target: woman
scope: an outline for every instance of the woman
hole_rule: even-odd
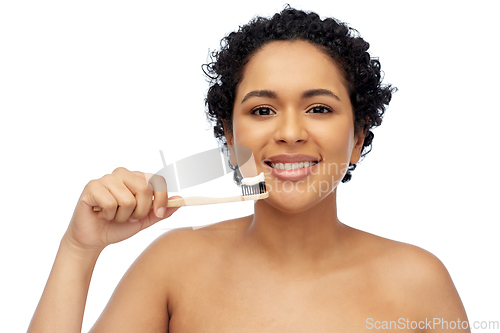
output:
[[[209,117],[215,121],[214,134],[228,148],[237,183],[247,173],[238,169],[238,146],[251,147],[258,172],[264,172],[270,197],[255,202],[255,214],[200,229],[178,229],[161,236],[136,260],[117,287],[106,308],[91,332],[354,332],[375,329],[421,332],[445,330],[452,321],[456,331],[469,332],[465,311],[446,269],[438,259],[420,248],[382,238],[348,227],[337,219],[336,188],[340,182],[349,180],[357,162],[367,153],[373,138],[370,128],[380,125],[385,106],[389,103],[393,88],[381,85],[380,62],[369,57],[367,43],[333,19],[321,20],[316,14],[287,9],[270,19],[259,18],[226,37],[219,52],[205,69],[212,82],[207,97]],[[100,253],[108,245],[125,239],[174,213],[178,208],[167,208],[167,193],[150,189],[147,184],[150,175],[118,168],[112,174],[90,182],[84,189],[60,246],[51,274],[30,326],[29,332],[80,332],[85,302],[93,268]],[[159,189],[165,185],[156,177],[154,188]],[[92,206],[102,206],[102,212],[93,212]]]

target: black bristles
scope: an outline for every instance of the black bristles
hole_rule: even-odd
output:
[[[259,183],[258,184],[249,186],[250,185],[241,185],[242,190],[242,194],[245,196],[246,195],[255,195],[259,194],[266,193],[266,185],[264,181]]]

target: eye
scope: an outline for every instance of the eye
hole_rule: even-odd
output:
[[[319,106],[315,106],[308,110],[307,113],[331,113],[334,111],[330,108],[325,106],[321,106],[317,105]]]
[[[259,115],[264,116],[274,114],[276,113],[271,109],[268,107],[259,107],[254,109],[251,112],[251,114]]]

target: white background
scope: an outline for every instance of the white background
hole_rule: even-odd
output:
[[[81,192],[87,182],[111,172],[118,166],[146,172],[157,172],[162,166],[159,150],[163,150],[167,163],[218,146],[204,117],[204,98],[207,87],[201,68],[211,50],[217,49],[221,38],[258,14],[268,16],[283,8],[285,1],[174,1],[3,1],[0,5],[0,136],[2,148],[1,179],[1,233],[0,332],[21,332],[26,330],[44,287],[60,241]],[[424,1],[414,2],[297,0],[289,3],[297,8],[316,11],[323,16],[333,16],[355,27],[371,45],[371,54],[380,58],[386,81],[398,87],[381,127],[376,129],[373,150],[354,172],[352,181],[339,187],[339,216],[344,223],[381,236],[417,245],[437,255],[447,267],[464,302],[470,321],[500,320],[499,224],[498,127],[500,123],[499,109],[498,22],[494,1]],[[252,213],[252,205],[229,204],[180,209],[174,216],[103,252],[96,266],[88,298],[83,331],[87,331],[97,318],[124,272],[149,243],[170,228],[205,224]],[[209,185],[208,191],[223,195],[236,187],[229,176]]]

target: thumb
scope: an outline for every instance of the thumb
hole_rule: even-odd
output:
[[[157,217],[152,208],[145,218],[137,221],[129,221],[132,223],[140,223],[141,225],[141,230],[145,229],[156,223],[169,217],[179,209],[181,207],[167,207],[164,214],[161,218]],[[180,196],[174,196],[170,198],[169,199],[183,198]]]

